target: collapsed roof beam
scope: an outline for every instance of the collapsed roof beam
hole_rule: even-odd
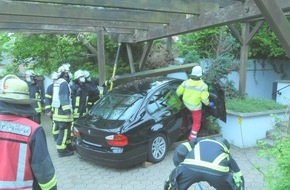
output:
[[[157,39],[180,34],[196,31],[219,26],[226,25],[238,22],[250,20],[252,19],[263,18],[263,16],[259,9],[253,0],[248,0],[244,3],[237,3],[232,5],[225,8],[222,8],[217,11],[209,12],[202,14],[198,17],[189,18],[183,21],[174,21],[167,25],[161,27],[157,27],[149,29],[147,33],[137,33],[132,39],[131,36],[123,36],[123,42],[131,43]],[[278,5],[284,11],[290,11],[290,0],[277,0]]]
[[[152,11],[177,13],[194,14],[199,14],[206,11],[211,11],[219,9],[219,4],[214,2],[205,2],[187,1],[165,0],[153,0],[139,1],[135,1],[123,0],[122,2],[114,0],[71,0],[29,0],[28,2],[50,3],[68,5],[92,6],[97,7],[114,8],[139,10]]]

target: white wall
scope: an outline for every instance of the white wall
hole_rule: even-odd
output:
[[[272,66],[273,62],[277,67],[278,68],[283,70],[286,74],[285,78],[282,79],[285,80],[290,80],[290,61],[280,60],[279,60],[268,62],[257,60],[249,60],[247,75],[246,84],[246,94],[250,97],[255,97],[259,98],[272,99],[273,87],[273,83],[278,81],[276,80],[282,80],[281,76],[276,72],[274,70]],[[234,82],[234,86],[238,89],[239,89],[239,73],[237,72],[233,72],[228,75],[228,79]],[[209,61],[207,60],[203,61],[201,65],[206,69],[208,67]],[[263,67],[263,63],[265,63],[264,65]],[[290,91],[290,86],[289,89]]]

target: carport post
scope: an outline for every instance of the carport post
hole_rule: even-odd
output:
[[[103,28],[102,28],[98,30],[97,31],[97,41],[98,47],[97,45],[98,55],[98,66],[99,82],[99,86],[102,86],[105,82],[106,78],[105,63],[105,56],[104,39],[104,35]]]

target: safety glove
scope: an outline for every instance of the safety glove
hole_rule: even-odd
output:
[[[215,102],[210,102],[209,105],[209,107],[213,108],[215,106],[214,103]]]
[[[243,176],[241,172],[236,172],[234,173],[233,174],[233,178],[235,185],[235,190],[244,190],[244,181]]]

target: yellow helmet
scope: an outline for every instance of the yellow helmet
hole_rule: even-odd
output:
[[[27,83],[16,76],[14,75],[6,75],[0,82],[0,101],[13,104],[32,104],[36,102],[38,101],[35,99],[30,99],[29,92],[29,88]]]

